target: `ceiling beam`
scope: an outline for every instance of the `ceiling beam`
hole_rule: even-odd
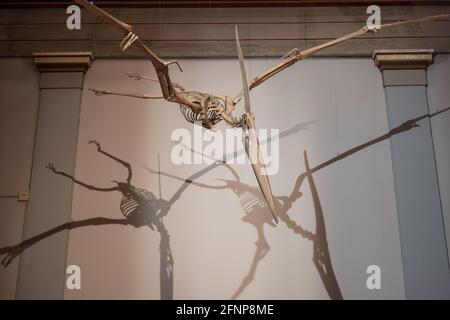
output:
[[[374,4],[383,5],[450,5],[450,0],[353,0],[329,1],[331,0],[217,0],[213,1],[209,0],[146,0],[134,1],[112,0],[99,0],[94,3],[100,7],[126,7],[130,8],[137,7],[157,8],[161,7],[198,8],[225,7],[288,7],[311,6],[341,6],[345,5],[360,6],[366,6]],[[15,1],[4,1],[0,2],[0,8],[50,8],[65,7],[73,3],[73,1],[57,1],[17,0]]]

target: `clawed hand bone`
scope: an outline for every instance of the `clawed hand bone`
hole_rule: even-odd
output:
[[[96,140],[89,140],[88,142],[89,144],[93,144],[97,146],[97,151],[101,151],[101,147],[100,143]]]
[[[131,78],[136,80],[140,80],[144,78],[143,77],[140,73],[127,73],[127,76]]]
[[[282,57],[281,59],[284,60],[290,58],[292,56],[298,55],[298,54],[302,52],[297,48],[294,48],[283,56]]]
[[[56,169],[53,163],[52,164],[51,162],[47,164],[45,168],[46,168],[56,173]]]
[[[7,267],[23,250],[23,246],[21,245],[15,245],[17,246],[9,247],[7,249],[7,254],[2,261],[1,264],[3,267]]]
[[[89,88],[88,90],[92,91],[98,96],[109,94],[110,94],[110,91],[106,90],[100,90]]]
[[[379,31],[381,28],[381,26],[379,25],[374,25],[372,26],[365,26],[364,29],[368,31],[367,32],[371,33],[375,33]]]
[[[127,50],[137,39],[139,39],[137,35],[132,32],[129,32],[125,38],[122,41],[120,45],[120,47],[122,50],[123,51]]]
[[[183,72],[183,71],[178,61],[174,60],[170,60],[172,61],[168,61],[164,63],[167,67],[168,65],[172,64],[176,64],[181,72]]]
[[[141,80],[143,79],[152,81],[157,82],[159,82],[159,80],[151,78],[147,76],[143,76],[142,74],[138,73],[127,73],[128,77],[129,77],[135,80]]]

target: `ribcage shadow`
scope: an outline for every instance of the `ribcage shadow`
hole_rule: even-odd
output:
[[[258,265],[270,250],[264,231],[264,224],[273,225],[271,215],[259,189],[242,183],[236,174],[233,180],[222,180],[225,184],[221,186],[210,186],[194,181],[214,169],[223,165],[231,168],[222,161],[217,162],[193,174],[186,179],[182,179],[168,174],[162,174],[184,181],[169,200],[159,199],[150,192],[144,189],[137,188],[131,184],[132,172],[130,164],[102,150],[98,141],[89,141],[97,146],[97,151],[118,162],[128,169],[128,176],[125,182],[115,182],[116,185],[109,187],[97,187],[80,181],[62,171],[58,171],[51,162],[47,168],[57,174],[65,177],[77,184],[90,190],[102,192],[109,192],[116,191],[122,194],[120,209],[125,218],[117,219],[98,217],[68,222],[25,240],[16,245],[0,248],[0,255],[5,255],[1,263],[3,267],[7,267],[21,253],[35,244],[64,230],[71,230],[88,226],[115,225],[128,225],[136,228],[146,226],[154,230],[155,226],[160,236],[160,285],[161,299],[173,299],[174,277],[174,260],[171,250],[169,233],[164,223],[163,218],[170,213],[171,208],[191,183],[200,187],[232,190],[240,200],[244,215],[243,221],[253,224],[257,232],[257,237],[255,253],[249,271],[231,298],[237,298],[251,283],[255,277]],[[286,197],[281,196],[275,197],[278,210],[281,220],[295,233],[308,240],[313,241],[313,261],[331,299],[341,299],[342,295],[336,280],[332,266],[327,244],[325,223],[317,189],[313,179],[314,173],[328,166],[372,145],[388,139],[393,135],[407,131],[418,126],[418,122],[426,118],[435,116],[450,109],[447,108],[433,114],[429,114],[409,120],[385,134],[349,150],[312,168],[307,163],[307,158],[305,152],[305,163],[307,171],[299,176],[291,194]],[[315,234],[303,228],[290,218],[287,213],[294,202],[302,196],[300,188],[306,177],[308,179],[314,203],[316,219],[316,229]],[[312,121],[298,124],[282,133],[276,138],[280,139],[306,129]],[[239,152],[232,156],[239,156]],[[230,159],[228,154],[225,158]]]
[[[114,181],[116,185],[109,187],[97,187],[78,180],[65,172],[57,170],[51,162],[46,167],[55,174],[62,176],[89,190],[101,192],[119,192],[123,194],[120,203],[120,210],[125,218],[119,219],[114,219],[102,217],[97,217],[76,221],[67,222],[21,242],[15,245],[0,248],[0,255],[5,255],[1,262],[2,267],[6,267],[25,250],[39,242],[65,230],[72,230],[88,226],[119,225],[138,227],[146,226],[154,230],[155,226],[160,236],[160,289],[161,299],[166,300],[173,299],[174,285],[174,258],[171,250],[169,233],[164,223],[163,218],[168,215],[173,204],[177,201],[192,182],[196,179],[220,166],[220,162],[215,163],[187,177],[169,200],[159,199],[149,191],[136,187],[131,184],[133,173],[129,163],[103,150],[98,141],[92,140],[88,142],[97,146],[98,152],[123,165],[128,171],[127,179],[123,182]],[[276,138],[280,139],[294,134],[302,130],[306,130],[309,124],[315,121],[309,121],[295,125],[291,128],[280,133]],[[229,157],[238,155],[226,155]]]

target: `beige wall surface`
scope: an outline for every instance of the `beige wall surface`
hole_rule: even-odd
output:
[[[173,205],[164,221],[169,234],[174,263],[174,299],[197,299],[204,298],[227,299],[235,296],[244,279],[248,285],[239,293],[238,298],[277,299],[330,298],[314,264],[312,241],[295,232],[282,221],[275,227],[270,224],[270,213],[264,208],[256,214],[245,214],[238,197],[231,189],[209,189],[190,185]],[[252,92],[252,101],[258,127],[285,130],[295,127],[299,130],[280,140],[280,171],[270,179],[275,196],[289,196],[298,177],[305,169],[302,151],[307,150],[311,167],[387,132],[386,106],[380,73],[371,59],[311,59],[288,69]],[[389,142],[384,140],[315,173],[314,177],[325,221],[330,255],[337,281],[345,299],[404,298],[403,278]],[[111,96],[97,96],[85,89],[83,95],[75,175],[79,180],[101,187],[113,186],[112,180],[126,180],[126,168],[96,152],[96,147],[87,141],[97,139],[105,150],[130,163],[133,169],[133,185],[149,190],[158,195],[158,177],[148,172],[144,166],[156,169],[159,154],[162,171],[185,178],[207,165],[174,165],[169,157],[174,143],[169,140],[174,129],[185,128],[192,132],[194,127],[185,121],[176,105],[163,101]],[[159,260],[159,234],[145,227],[110,225],[79,228],[70,232],[67,264],[80,265],[82,273],[82,290],[66,290],[65,297],[69,299],[92,298],[133,298],[160,299]],[[172,78],[188,89],[233,95],[240,90],[241,82],[237,60],[212,60],[181,60],[184,72],[171,68]],[[96,60],[86,75],[85,88],[105,89],[160,94],[156,83],[130,80],[126,75],[127,71],[154,75],[150,64],[142,60]],[[74,187],[72,219],[77,220],[100,216],[120,219],[120,193],[91,191],[78,185]],[[301,187],[303,194],[287,213],[297,225],[315,232],[315,211],[310,185],[305,181]],[[382,290],[368,290],[366,286],[366,267],[377,264],[382,270]],[[199,182],[212,185],[221,183],[217,179],[233,179],[229,169],[220,166],[199,178]],[[248,77],[255,76],[276,63],[276,59],[253,59],[247,61]],[[257,186],[249,165],[232,165],[244,185]],[[181,182],[161,176],[162,198],[169,199],[180,186]],[[270,248],[264,257],[254,260],[257,244],[262,244],[263,234]],[[65,163],[55,163],[56,167],[63,170]]]
[[[293,232],[282,220],[276,228],[270,225],[270,213],[265,209],[246,215],[237,196],[230,190],[206,189],[191,185],[182,194],[165,219],[174,261],[174,298],[229,298],[234,296],[244,279],[251,280],[237,298],[330,298],[313,262],[313,242]],[[304,171],[303,150],[307,150],[312,167],[387,131],[385,104],[379,71],[369,59],[312,59],[287,70],[252,92],[252,102],[260,128],[298,129],[280,141],[280,172],[271,178],[275,196],[287,196],[293,191],[295,180]],[[404,291],[389,144],[384,140],[317,172],[314,176],[324,215],[331,258],[338,283],[344,298],[404,298]],[[177,106],[166,102],[108,96],[98,97],[86,89],[83,94],[76,172],[79,179],[97,186],[112,186],[111,180],[125,180],[127,169],[97,153],[93,145],[86,144],[90,138],[100,140],[104,149],[131,163],[134,175],[132,183],[158,194],[158,177],[147,172],[145,165],[156,170],[158,153],[161,160],[161,170],[185,178],[207,165],[174,165],[170,159],[171,148],[170,135],[175,128],[194,129],[181,117]],[[71,231],[67,263],[80,265],[82,272],[82,290],[66,290],[65,297],[69,299],[90,298],[160,298],[159,234],[148,227],[117,226],[89,226]],[[38,75],[30,59],[1,59],[1,129],[2,196],[11,196],[28,188],[38,100]],[[188,88],[232,95],[240,89],[239,68],[236,60],[182,60],[184,73],[172,70],[173,78]],[[85,88],[111,89],[159,94],[159,88],[150,82],[134,81],[125,76],[127,71],[154,75],[151,66],[144,60],[97,60],[87,74]],[[76,220],[100,216],[120,219],[120,194],[95,192],[75,185],[72,219]],[[448,112],[432,119],[433,136],[445,224],[449,235],[448,162]],[[26,204],[11,198],[0,198],[0,248],[21,241]],[[450,61],[448,55],[438,55],[428,72],[428,94],[430,113],[449,105],[447,89]],[[301,188],[303,194],[288,212],[289,217],[308,230],[315,231],[315,210],[309,185],[305,181]],[[19,260],[15,259],[9,267],[0,269],[0,298],[14,298]],[[382,271],[382,290],[367,290],[366,285],[366,266],[378,264]],[[231,171],[221,166],[202,176],[198,181],[212,185],[220,183],[216,179],[232,179]],[[270,250],[257,264],[253,263],[258,239],[257,226],[262,226]],[[253,59],[247,61],[248,75],[254,76],[278,61],[273,59]],[[168,199],[182,184],[170,178],[161,177],[162,197]],[[248,165],[232,165],[243,183],[256,186],[256,182]],[[66,163],[54,163],[58,169],[65,170]]]

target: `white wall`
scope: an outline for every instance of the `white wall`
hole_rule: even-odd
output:
[[[307,149],[312,166],[387,131],[384,96],[379,72],[371,60],[347,59],[311,59],[291,68],[254,91],[252,97],[259,127],[287,129],[298,123],[307,122],[307,129],[281,140],[281,168],[279,174],[271,179],[275,195],[286,195],[291,192],[296,178],[304,170],[302,151]],[[387,141],[370,147],[315,174],[315,178],[324,211],[333,266],[344,298],[403,298],[404,294],[389,146]],[[190,186],[175,205],[166,220],[175,261],[175,298],[230,298],[249,270],[257,238],[255,226],[241,220],[244,215],[235,194],[228,190],[209,190]],[[85,90],[83,100],[76,173],[79,178],[101,186],[109,186],[112,179],[125,179],[125,169],[96,153],[93,145],[87,145],[87,139],[95,138],[101,141],[105,149],[131,162],[135,173],[133,183],[157,193],[158,179],[143,169],[144,163],[156,169],[157,153],[161,156],[162,170],[185,178],[202,166],[176,166],[171,163],[169,136],[174,128],[192,128],[179,114],[177,106],[158,101],[142,101],[119,97],[97,97]],[[66,291],[66,298],[159,298],[159,236],[146,228],[104,226],[73,230],[70,234],[68,264],[80,264],[82,268],[82,291]],[[1,59],[2,69],[0,88],[2,195],[10,195],[27,188],[31,159],[34,127],[38,98],[38,75],[30,59]],[[242,293],[241,298],[329,298],[312,262],[312,244],[281,224],[275,228],[265,223],[265,234],[271,249],[258,266],[254,280]],[[173,77],[188,88],[232,95],[241,88],[237,60],[190,60],[182,62],[185,72],[181,74],[173,68]],[[125,76],[126,71],[153,73],[148,62],[132,60],[97,60],[88,72],[85,87],[90,87],[160,93],[155,84],[132,81]],[[450,234],[449,112],[431,119],[446,233]],[[97,216],[121,218],[119,207],[120,195],[92,192],[76,186],[74,193],[73,219],[79,219]],[[447,88],[450,78],[450,55],[438,55],[428,72],[428,93],[430,112],[450,106],[450,94]],[[17,243],[21,238],[25,203],[19,203],[13,198],[0,199],[0,224],[4,229],[0,234],[0,247]],[[290,218],[314,231],[314,210],[308,184],[303,183],[303,195],[289,212]],[[0,297],[14,298],[19,258],[8,267],[0,269]],[[368,291],[365,286],[365,269],[370,263],[382,266],[382,291]],[[249,60],[248,72],[252,77],[278,61],[268,60]],[[225,168],[218,168],[201,178],[202,183],[216,183],[215,178],[232,178]],[[257,185],[248,166],[234,165],[243,182]],[[178,182],[162,178],[163,197],[168,198],[180,186]],[[66,169],[64,163],[54,163],[60,169]],[[266,212],[266,221],[270,221],[270,213]],[[201,75],[194,79],[190,75]]]
[[[434,147],[435,151],[440,191],[447,242],[447,249],[450,245],[450,165],[450,112],[445,112],[431,119]],[[449,89],[450,77],[450,55],[437,55],[433,64],[428,70],[428,98],[430,112],[433,113],[450,106],[450,93]]]
[[[380,73],[371,59],[311,59],[298,64],[257,88],[251,96],[259,128],[278,128],[282,131],[304,122],[303,130],[280,141],[280,172],[270,178],[275,196],[289,195],[298,175],[304,171],[303,150],[307,151],[312,166],[388,131],[386,109]],[[385,140],[314,174],[325,218],[330,252],[337,279],[345,299],[404,298],[402,269],[389,143]],[[237,198],[231,190],[212,190],[190,186],[176,203],[165,220],[170,236],[174,262],[174,297],[181,299],[214,298],[227,299],[232,296],[249,270],[258,238],[255,227],[241,220],[245,217]],[[197,165],[174,165],[170,160],[170,135],[175,128],[193,128],[182,117],[177,106],[164,101],[145,100],[108,96],[98,97],[86,89],[83,94],[77,161],[75,174],[80,180],[100,186],[112,186],[111,180],[126,179],[126,169],[97,153],[94,146],[86,144],[89,139],[99,139],[104,149],[131,163],[134,170],[133,184],[158,193],[158,179],[144,170],[144,164],[156,169],[158,152],[160,154],[162,170],[184,178],[204,167]],[[66,298],[159,298],[159,235],[149,229],[118,226],[95,226],[71,231],[67,264],[79,264],[82,269],[82,290],[66,291]],[[282,222],[275,228],[266,223],[263,230],[271,249],[257,267],[254,279],[239,298],[279,298],[294,299],[309,298],[328,299],[327,294],[312,260],[312,243],[295,234]],[[233,95],[240,90],[241,82],[237,60],[182,60],[184,74],[171,67],[172,78],[189,89]],[[160,93],[155,83],[134,81],[126,77],[126,72],[140,72],[152,75],[153,71],[149,62],[138,60],[96,60],[86,76],[85,88]],[[74,192],[73,220],[98,216],[121,218],[119,207],[121,194],[94,192],[76,185]],[[308,184],[302,186],[303,195],[288,213],[293,220],[310,230],[314,230],[314,209]],[[382,290],[367,290],[366,285],[366,267],[373,264],[380,265],[382,272]],[[257,59],[248,62],[248,76],[255,76],[278,61],[273,59]],[[203,183],[216,184],[216,178],[232,179],[226,168],[217,168],[201,178]],[[248,165],[234,165],[243,182],[253,186],[256,182]],[[162,196],[167,199],[181,184],[169,178],[162,178]],[[64,164],[55,163],[57,168],[64,169]],[[271,215],[266,211],[267,222]]]

